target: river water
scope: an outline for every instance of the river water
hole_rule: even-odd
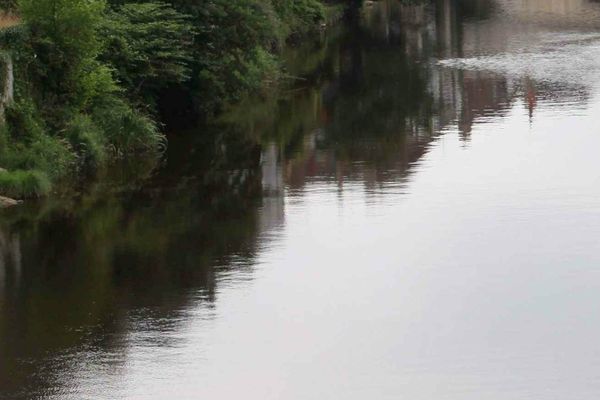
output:
[[[367,7],[352,24],[332,29],[284,55],[293,81],[277,92],[231,110],[216,124],[173,134],[164,162],[120,166],[74,196],[27,205],[0,213],[0,399],[432,399],[472,400],[595,399],[600,394],[600,3],[586,0],[439,0],[427,5],[388,0]]]

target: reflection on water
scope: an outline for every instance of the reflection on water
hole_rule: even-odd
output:
[[[600,72],[600,3],[586,0],[490,0],[407,2],[388,0],[366,7],[351,27],[335,30],[285,54],[290,75],[298,78],[282,92],[235,107],[215,125],[172,135],[166,161],[160,166],[132,162],[138,171],[120,165],[78,196],[2,211],[0,218],[0,399],[121,399],[206,398],[299,399],[344,398],[484,399],[592,398],[600,392],[599,304],[600,274],[600,170],[597,158]]]

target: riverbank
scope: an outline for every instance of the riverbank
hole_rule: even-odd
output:
[[[182,102],[176,106],[188,116],[194,114],[201,118],[209,118],[220,113],[226,105],[238,102],[248,94],[259,92],[281,80],[281,66],[278,54],[290,37],[297,38],[340,19],[346,2],[326,2],[318,0],[284,1],[216,0],[206,7],[187,1],[137,3],[112,1],[78,1],[63,5],[50,0],[27,0],[19,3],[19,9],[7,21],[6,28],[0,30],[0,45],[3,51],[0,73],[2,79],[4,120],[0,129],[0,167],[8,170],[0,175],[0,194],[20,199],[44,196],[54,191],[57,182],[89,174],[115,158],[129,157],[133,153],[144,153],[159,159],[167,143],[161,127],[161,107],[173,93]]]

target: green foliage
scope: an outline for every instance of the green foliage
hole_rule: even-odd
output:
[[[190,15],[196,29],[192,68],[193,72],[191,87],[201,108],[208,112],[218,111],[225,105],[239,100],[248,93],[257,91],[278,78],[278,72],[276,52],[290,35],[305,32],[315,27],[324,17],[324,8],[320,0],[170,0],[174,7],[181,11]]]
[[[288,30],[286,34],[300,33],[313,26],[324,19],[325,15],[325,10],[323,4],[316,0],[273,0],[272,2],[275,9],[286,25]]]
[[[256,72],[270,70],[273,61],[265,57],[266,50],[276,46],[279,40],[278,33],[280,29],[279,21],[269,2],[253,0],[228,1],[217,0],[208,7],[206,14],[200,14],[198,23],[202,27],[197,39],[196,58],[198,62],[196,66],[201,104],[208,110],[214,110],[222,104],[238,100],[244,93],[259,89],[266,76],[257,76]]]
[[[15,79],[15,102],[6,109],[6,124],[0,128],[0,166],[12,172],[4,173],[0,193],[24,196],[40,195],[49,191],[49,184],[82,167],[98,167],[112,156],[124,156],[135,151],[159,151],[167,143],[151,116],[163,91],[175,87],[182,92],[190,92],[198,109],[211,114],[253,92],[257,92],[278,79],[280,74],[277,52],[289,36],[307,31],[325,19],[324,6],[320,0],[164,0],[137,1],[129,0],[17,0],[17,11],[23,23],[0,31],[0,45],[14,61]],[[0,5],[9,5],[10,0],[0,0]]]
[[[79,156],[83,166],[94,167],[100,166],[106,158],[106,139],[103,132],[93,121],[89,116],[80,114],[75,116],[68,125],[65,132],[65,136],[73,148]]]
[[[33,101],[29,98],[18,98],[16,102],[7,107],[5,113],[6,123],[5,127],[6,135],[10,134],[16,140],[22,141],[28,138],[42,135],[45,129],[44,125],[39,116]]]
[[[100,55],[107,39],[100,29],[106,25],[106,5],[104,0],[19,0],[19,10],[24,22],[23,26],[6,29],[0,33],[0,41],[13,59],[15,67],[15,103],[6,108],[6,122],[0,130],[0,166],[10,172],[4,172],[0,188],[0,193],[20,197],[28,197],[46,194],[50,189],[50,185],[80,167],[98,167],[112,155],[123,155],[134,150],[158,149],[163,139],[154,122],[124,100],[122,93],[113,76],[113,67],[101,60]]]
[[[13,10],[16,8],[17,4],[17,0],[0,0],[0,10]]]
[[[146,101],[151,100],[152,94],[170,84],[186,82],[190,77],[191,47],[193,40],[194,30],[187,16],[178,12],[166,3],[157,2],[125,4],[109,12],[102,27],[102,34],[106,39],[107,45],[102,53],[102,59],[115,69],[117,79],[134,98],[143,97]]]
[[[29,69],[29,78],[44,105],[44,108],[52,112],[66,107],[79,108],[85,107],[106,82],[106,72],[100,71],[103,67],[95,60],[103,45],[97,33],[105,7],[104,0],[19,0],[20,12],[31,32],[30,47],[34,60]],[[52,121],[55,125],[61,121]],[[100,79],[97,83],[94,79]]]
[[[5,172],[0,172],[0,192],[12,197],[38,197],[47,194],[50,189],[50,182],[46,174],[40,171],[32,170],[25,171],[21,170],[15,170],[17,171]]]
[[[135,109],[123,99],[114,97],[106,97],[96,103],[93,111],[92,118],[95,123],[104,133],[106,139],[114,155],[124,155],[131,152],[138,151],[158,151],[164,149],[166,142],[165,137],[161,134],[153,120]]]
[[[47,135],[43,125],[30,102],[21,101],[14,104],[6,110],[6,124],[0,132],[0,165],[10,170],[26,170],[30,169],[44,171],[51,178],[58,178],[68,173],[75,161],[75,156],[69,143],[64,139]]]

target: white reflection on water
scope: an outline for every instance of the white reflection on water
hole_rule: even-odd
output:
[[[442,60],[439,64],[446,67],[473,70],[483,70],[513,77],[527,77],[540,82],[566,84],[586,87],[591,84],[596,85],[600,74],[600,38],[596,34],[593,39],[583,43],[568,43],[561,41],[547,42],[535,48],[529,48],[520,52],[478,56],[474,57]]]

